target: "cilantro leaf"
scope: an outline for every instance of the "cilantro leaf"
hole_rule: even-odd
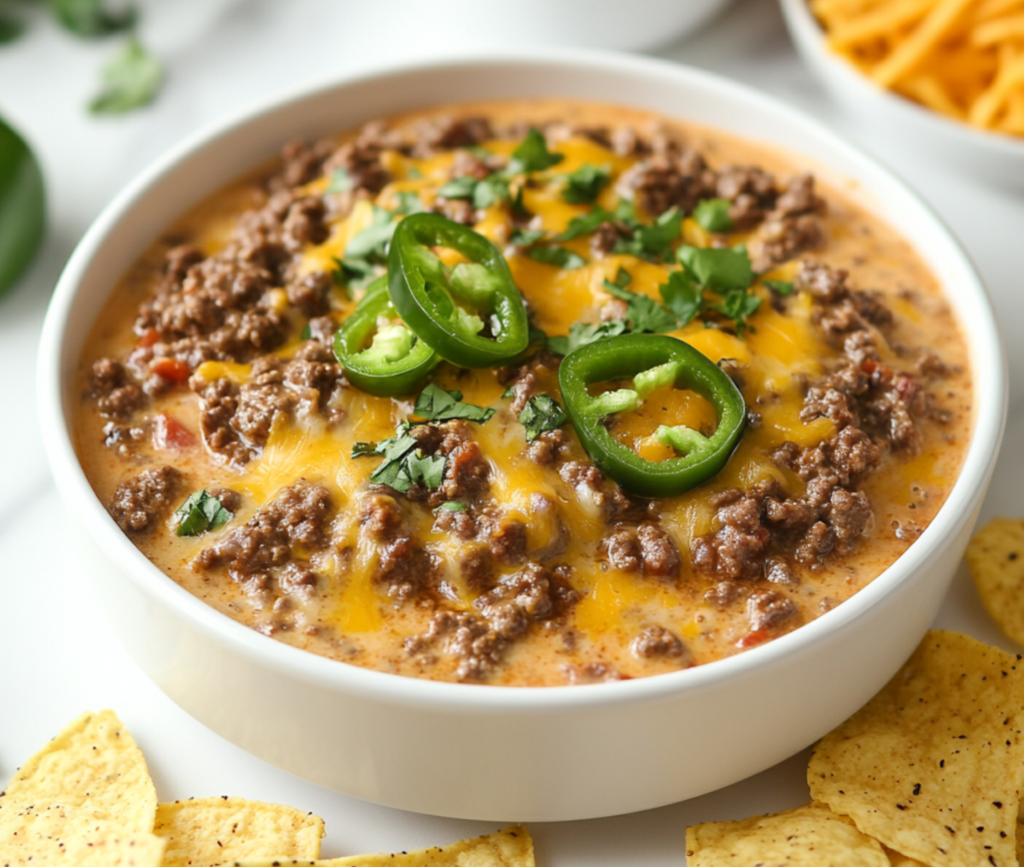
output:
[[[370,481],[375,484],[387,485],[402,494],[419,483],[436,490],[442,483],[447,461],[443,455],[428,456],[423,453],[416,438],[410,435],[411,425],[406,421],[398,426],[395,436],[377,443],[358,442],[353,446],[352,457],[357,458],[373,456],[383,456],[385,460],[370,474]]]
[[[764,285],[777,295],[782,296],[787,296],[791,294],[795,291],[795,287],[792,282],[775,280],[765,280]]]
[[[102,0],[47,0],[47,4],[65,29],[80,37],[95,37],[129,29],[135,24],[137,17],[135,6],[129,6],[121,11],[115,12],[109,11]]]
[[[645,332],[662,333],[675,330],[678,326],[675,315],[663,305],[646,295],[633,292],[625,288],[631,280],[630,274],[620,267],[614,282],[605,280],[602,287],[615,297],[626,301],[626,317],[635,332]]]
[[[596,167],[589,164],[584,164],[574,172],[568,174],[562,192],[563,201],[574,204],[589,204],[594,202],[602,190],[610,183],[611,175],[610,168],[606,166]]]
[[[513,230],[509,237],[509,243],[515,246],[524,247],[528,247],[534,244],[545,236],[546,232],[543,230],[533,230],[517,228]]]
[[[378,267],[364,259],[354,258],[342,260],[337,257],[333,257],[336,266],[332,274],[334,284],[340,288],[344,289],[348,300],[353,300],[353,289],[366,287],[378,277]]]
[[[654,261],[670,259],[671,253],[671,244],[680,237],[682,229],[682,215],[677,208],[673,207],[659,216],[653,225],[636,224],[631,238],[618,240],[613,248],[613,252],[627,254]]]
[[[204,489],[190,495],[186,500],[173,514],[177,524],[176,536],[194,536],[218,529],[234,518],[234,513],[226,509],[218,498],[208,494]]]
[[[495,414],[496,409],[461,402],[462,392],[444,390],[431,382],[422,391],[417,399],[413,413],[417,417],[433,421],[443,421],[455,419],[463,419],[479,423],[485,423]]]
[[[417,194],[412,191],[401,191],[396,194],[397,206],[394,211],[395,214],[404,215],[425,212],[426,208]]]
[[[665,305],[671,310],[678,320],[680,326],[685,326],[700,314],[704,308],[704,301],[703,294],[688,272],[681,270],[669,272],[668,282],[660,285],[659,290]]]
[[[559,355],[565,356],[577,348],[604,338],[620,335],[629,332],[629,323],[625,320],[612,320],[599,323],[575,323],[570,327],[568,336],[556,336],[548,338],[548,349]]]
[[[102,70],[102,90],[89,104],[89,111],[94,114],[121,114],[150,103],[155,96],[162,82],[163,72],[161,65],[141,44],[135,37],[131,37]]]
[[[569,241],[593,232],[604,223],[614,219],[614,215],[604,209],[598,207],[584,215],[573,217],[564,231],[554,237],[556,241]]]
[[[466,505],[457,501],[451,500],[442,503],[434,509],[434,513],[441,512],[463,512],[467,511]]]
[[[737,333],[742,335],[746,329],[752,327],[745,321],[760,308],[762,301],[759,297],[743,291],[736,290],[728,293],[724,297],[723,302],[709,305],[710,309],[714,310],[731,319],[735,320]]]
[[[726,199],[714,198],[699,201],[693,213],[694,220],[706,231],[712,233],[730,232],[734,227],[734,223],[729,214],[730,201]]]
[[[526,250],[526,255],[538,262],[555,266],[565,270],[572,270],[582,267],[586,264],[586,260],[576,253],[564,247],[553,245],[536,245]]]
[[[555,399],[546,394],[538,394],[530,397],[519,415],[519,420],[525,429],[526,441],[533,442],[540,434],[554,430],[564,424],[567,418],[565,411]]]
[[[732,291],[746,291],[753,282],[754,273],[751,261],[745,247],[740,245],[732,249],[703,248],[684,245],[679,248],[677,255],[680,262],[696,279],[700,285],[720,294],[725,294]]]
[[[477,184],[477,180],[471,176],[466,175],[454,179],[441,186],[437,191],[437,196],[449,199],[468,199],[472,197],[475,188]]]
[[[392,215],[389,211],[375,206],[371,224],[366,228],[352,237],[345,248],[344,259],[363,259],[370,262],[386,263],[387,249],[398,223],[392,219]]]
[[[347,191],[352,189],[354,185],[352,178],[346,169],[342,167],[338,167],[333,170],[330,181],[325,190],[326,193],[338,193]]]
[[[535,127],[531,127],[524,139],[513,152],[508,169],[511,174],[530,173],[545,170],[563,161],[564,155],[549,151],[544,135]]]
[[[495,173],[476,183],[472,195],[472,201],[475,208],[485,209],[499,202],[509,200],[511,195],[507,181]]]

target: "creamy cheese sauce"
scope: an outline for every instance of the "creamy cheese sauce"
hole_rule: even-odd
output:
[[[342,420],[329,424],[319,416],[277,420],[261,455],[241,468],[216,460],[202,444],[197,396],[185,386],[156,397],[150,409],[177,419],[189,434],[180,448],[159,448],[146,436],[127,457],[104,445],[103,421],[88,394],[91,363],[100,356],[125,359],[138,343],[131,326],[136,310],[160,281],[166,249],[187,239],[209,255],[224,247],[239,210],[261,206],[265,197],[251,177],[219,191],[167,230],[115,288],[83,351],[76,381],[83,398],[74,429],[77,452],[98,497],[108,503],[119,484],[146,467],[170,464],[185,474],[186,490],[229,488],[243,494],[235,519],[219,531],[194,537],[177,537],[170,517],[134,541],[161,570],[217,610],[288,643],[337,660],[397,674],[455,680],[457,660],[446,654],[409,654],[403,643],[427,631],[438,604],[470,613],[477,595],[458,567],[469,545],[434,528],[434,514],[423,504],[398,500],[404,517],[436,562],[439,595],[397,604],[373,582],[379,552],[360,528],[357,508],[379,459],[350,457],[354,443],[387,439],[412,410],[412,399],[379,398],[349,387],[341,397]],[[836,432],[830,419],[800,420],[806,384],[820,379],[838,353],[816,324],[812,296],[802,291],[788,298],[781,313],[760,282],[753,291],[764,299],[744,337],[694,322],[672,333],[714,360],[737,359],[745,370],[742,391],[761,423],[748,429],[725,471],[698,489],[656,503],[658,521],[677,546],[683,565],[677,581],[612,568],[599,549],[608,528],[604,512],[564,482],[555,467],[525,459],[526,441],[496,372],[440,366],[434,381],[462,392],[464,401],[498,410],[490,421],[471,428],[490,469],[490,495],[505,508],[504,519],[525,522],[529,551],[559,550],[549,562],[568,565],[579,600],[556,626],[533,625],[526,636],[510,643],[486,683],[547,686],[612,676],[646,676],[724,658],[771,636],[753,635],[743,604],[719,605],[704,596],[714,582],[693,569],[689,556],[696,540],[718,530],[713,494],[774,479],[790,495],[800,495],[805,482],[768,455],[785,442],[811,447]],[[936,280],[898,231],[819,178],[817,191],[828,203],[825,247],[803,255],[849,271],[849,286],[880,291],[897,321],[879,344],[883,362],[900,367],[899,346],[936,347],[949,371],[932,389],[933,407],[948,414],[948,422],[920,421],[921,446],[913,456],[889,451],[860,487],[869,497],[874,515],[855,550],[810,568],[795,566],[792,582],[772,587],[800,610],[785,630],[815,618],[858,591],[901,555],[940,508],[957,475],[972,425],[971,387],[964,341]],[[290,600],[287,626],[277,629],[223,571],[194,569],[193,560],[204,548],[243,524],[283,488],[301,478],[324,485],[332,493],[331,546],[310,560],[319,584],[309,600]],[[658,287],[668,279],[669,266],[615,254],[593,258],[587,236],[564,244],[589,262],[569,272],[535,261],[508,244],[508,226],[501,206],[490,208],[475,228],[501,246],[538,327],[551,335],[566,334],[575,321],[595,322],[608,298],[601,285],[623,267],[633,276],[629,288],[660,301]],[[519,101],[445,108],[447,114],[486,114],[498,125],[524,119],[647,129],[662,121],[645,113],[617,107],[550,101]],[[757,164],[783,178],[803,169],[798,159],[703,128],[673,125],[712,165]],[[392,208],[399,192],[414,191],[428,207],[438,186],[450,180],[451,152],[419,160],[393,151],[385,159],[393,179],[375,201]],[[373,220],[371,201],[362,199],[347,215],[332,221],[327,241],[303,249],[299,272],[331,271],[350,239]],[[580,135],[552,145],[565,158],[556,171],[566,174],[586,164],[610,166],[615,178],[634,162]],[[557,234],[588,207],[565,203],[554,184],[524,191],[524,203],[545,230]],[[629,647],[639,630],[661,626],[679,636],[688,651],[681,657],[639,658]],[[640,413],[618,420],[612,431],[624,442],[643,441],[666,417],[655,400]],[[707,405],[671,394],[671,422],[708,427]],[[205,361],[192,377],[248,381],[250,364]],[[302,319],[281,294],[280,305],[295,327],[277,354],[289,358],[301,344]],[[683,224],[683,242],[707,247],[713,239],[689,216]],[[355,307],[340,289],[332,296],[333,315],[339,321]],[[761,276],[791,282],[799,268],[795,259]],[[567,459],[588,461],[568,424]],[[599,195],[598,204],[613,210],[618,197],[614,181]],[[518,138],[486,143],[491,152],[510,154]],[[539,390],[558,397],[557,377],[552,374]],[[307,192],[321,195],[329,180],[308,183]],[[423,113],[394,120],[397,127],[414,123]],[[522,567],[498,566],[495,580]],[[733,232],[730,244],[746,241],[745,233]]]

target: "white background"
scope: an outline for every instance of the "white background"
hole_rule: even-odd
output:
[[[90,119],[82,108],[96,88],[97,70],[117,42],[82,43],[40,17],[23,40],[0,48],[0,112],[33,143],[43,163],[50,193],[50,230],[42,253],[16,290],[0,302],[0,652],[0,782],[67,722],[86,709],[115,708],[147,755],[160,799],[226,794],[286,803],[320,814],[326,820],[325,856],[424,847],[495,830],[499,825],[438,819],[381,808],[307,784],[242,752],[191,719],[153,686],[112,638],[83,578],[75,551],[62,543],[61,525],[70,518],[60,503],[43,454],[35,414],[34,383],[36,345],[48,296],[72,248],[96,214],[145,164],[194,130],[280,90],[358,68],[361,64],[501,44],[501,27],[467,38],[458,23],[424,31],[421,18],[402,17],[402,0],[288,0],[162,0],[143,7],[142,37],[168,65],[168,80],[155,106],[120,119]],[[744,81],[814,115],[865,146],[902,173],[945,218],[977,264],[992,294],[1007,340],[1011,374],[1011,415],[1004,449],[982,517],[1023,513],[1024,464],[1019,455],[1024,423],[1024,341],[1017,331],[1024,322],[1021,258],[1024,194],[980,187],[954,167],[932,164],[925,143],[867,137],[830,103],[797,59],[772,0],[737,0],[702,32],[652,53]],[[806,752],[757,777],[700,799],[630,816],[573,823],[532,825],[540,867],[579,865],[677,865],[683,862],[685,825],[776,810],[806,802]],[[962,568],[937,623],[1010,648],[987,619]],[[539,7],[523,1],[523,15]]]

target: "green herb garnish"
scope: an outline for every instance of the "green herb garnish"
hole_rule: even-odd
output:
[[[354,185],[353,181],[348,171],[342,167],[338,167],[333,170],[331,179],[325,191],[327,193],[338,193],[348,191],[352,189]]]
[[[693,213],[694,220],[706,231],[713,233],[731,232],[735,225],[729,214],[730,201],[726,199],[715,198],[701,200],[697,205]]]
[[[92,114],[120,114],[148,104],[155,97],[164,76],[160,63],[146,51],[138,40],[133,36],[102,70],[102,90],[88,106]]]
[[[685,326],[704,311],[704,299],[702,291],[688,272],[681,270],[669,272],[667,283],[660,285],[659,290],[665,305],[673,312],[680,326]]]
[[[462,419],[484,424],[496,413],[495,409],[462,402],[462,393],[456,390],[450,391],[441,388],[434,383],[430,383],[422,391],[418,397],[413,412],[414,416],[431,421],[443,421],[457,419]]]
[[[760,307],[761,299],[749,292],[755,276],[750,258],[745,247],[741,244],[732,249],[701,248],[685,245],[679,248],[677,255],[686,272],[695,282],[702,292],[709,291],[721,297],[722,301],[710,303],[704,298],[704,306],[734,321],[737,334],[742,335],[749,326],[747,321]]]
[[[629,274],[625,269],[620,268],[614,281],[604,280],[603,288],[615,297],[625,301],[627,309],[626,316],[634,332],[643,332],[662,333],[675,330],[678,326],[675,315],[663,305],[646,295],[630,291],[626,288],[632,280]]]
[[[565,270],[572,270],[582,267],[586,264],[586,260],[581,256],[567,248],[555,245],[537,245],[529,248],[525,251],[526,255],[538,262],[555,266]]]
[[[564,155],[552,152],[548,149],[545,137],[537,128],[531,128],[524,139],[514,151],[507,170],[507,174],[529,173],[546,170],[563,161]]]
[[[561,426],[565,422],[567,417],[563,408],[555,399],[546,394],[538,394],[530,397],[519,415],[519,420],[525,429],[526,441],[533,442],[540,434],[554,430]]]
[[[613,248],[613,252],[627,254],[653,261],[668,261],[671,257],[671,244],[680,237],[682,226],[682,214],[674,207],[662,213],[652,225],[635,223],[635,218],[627,217],[620,221],[631,227],[632,234],[631,238],[618,240]]]
[[[574,323],[570,328],[567,336],[559,336],[549,337],[547,344],[549,350],[564,357],[577,348],[604,338],[616,336],[627,333],[630,329],[627,320],[611,320],[600,323]]]
[[[792,282],[775,280],[764,280],[764,285],[773,292],[780,296],[787,296],[793,294],[795,287]]]
[[[218,529],[233,519],[234,513],[226,509],[219,499],[209,494],[204,489],[190,495],[186,500],[174,513],[177,536],[195,536]]]
[[[377,443],[360,442],[353,445],[352,458],[383,456],[385,460],[370,474],[371,483],[386,485],[401,493],[405,493],[415,485],[420,484],[435,490],[441,486],[446,466],[446,458],[440,455],[434,456],[424,455],[416,439],[410,435],[411,425],[406,421],[398,426],[395,436]]]
[[[602,190],[610,183],[611,175],[610,168],[606,166],[598,167],[585,164],[574,172],[565,176],[565,185],[562,191],[562,197],[566,202],[574,204],[589,204],[594,202]]]
[[[120,11],[113,12],[107,9],[103,0],[47,0],[47,4],[65,29],[78,36],[87,37],[97,37],[129,29],[136,23],[137,13],[134,6],[128,6]]]

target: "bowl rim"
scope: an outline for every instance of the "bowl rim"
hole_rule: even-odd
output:
[[[879,100],[891,110],[904,112],[908,118],[924,124],[930,132],[952,136],[961,146],[988,148],[1004,157],[1024,159],[1024,139],[1004,132],[974,126],[947,116],[876,84],[857,69],[827,48],[825,31],[811,11],[807,0],[780,0],[783,15],[793,40],[806,56],[811,54],[820,68],[837,77],[850,87],[855,88],[867,98]]]
[[[450,58],[390,63],[289,88],[198,129],[145,168],[104,208],[75,248],[60,277],[46,315],[39,347],[37,387],[44,446],[59,489],[91,536],[137,588],[232,653],[248,657],[268,669],[329,690],[370,697],[405,708],[494,713],[545,713],[668,700],[682,693],[695,695],[753,675],[790,655],[805,652],[828,635],[851,628],[918,569],[940,555],[979,498],[992,471],[1005,423],[1007,395],[1006,359],[991,301],[976,269],[946,225],[909,185],[872,157],[814,119],[752,88],[698,69],[655,59],[594,50],[538,49],[493,51]],[[76,456],[64,407],[63,348],[71,329],[70,315],[80,281],[118,223],[146,197],[149,188],[223,136],[260,121],[298,101],[340,95],[353,85],[405,77],[428,71],[506,67],[511,65],[645,76],[682,87],[700,86],[731,100],[767,109],[786,123],[825,139],[834,152],[904,197],[932,221],[962,272],[969,276],[980,307],[975,320],[981,333],[968,341],[974,375],[974,427],[959,477],[933,521],[903,555],[846,602],[790,633],[725,659],[672,673],[621,681],[571,686],[497,688],[483,684],[449,683],[391,674],[331,660],[266,637],[219,612],[184,589],[151,563],[115,524],[91,488]]]

